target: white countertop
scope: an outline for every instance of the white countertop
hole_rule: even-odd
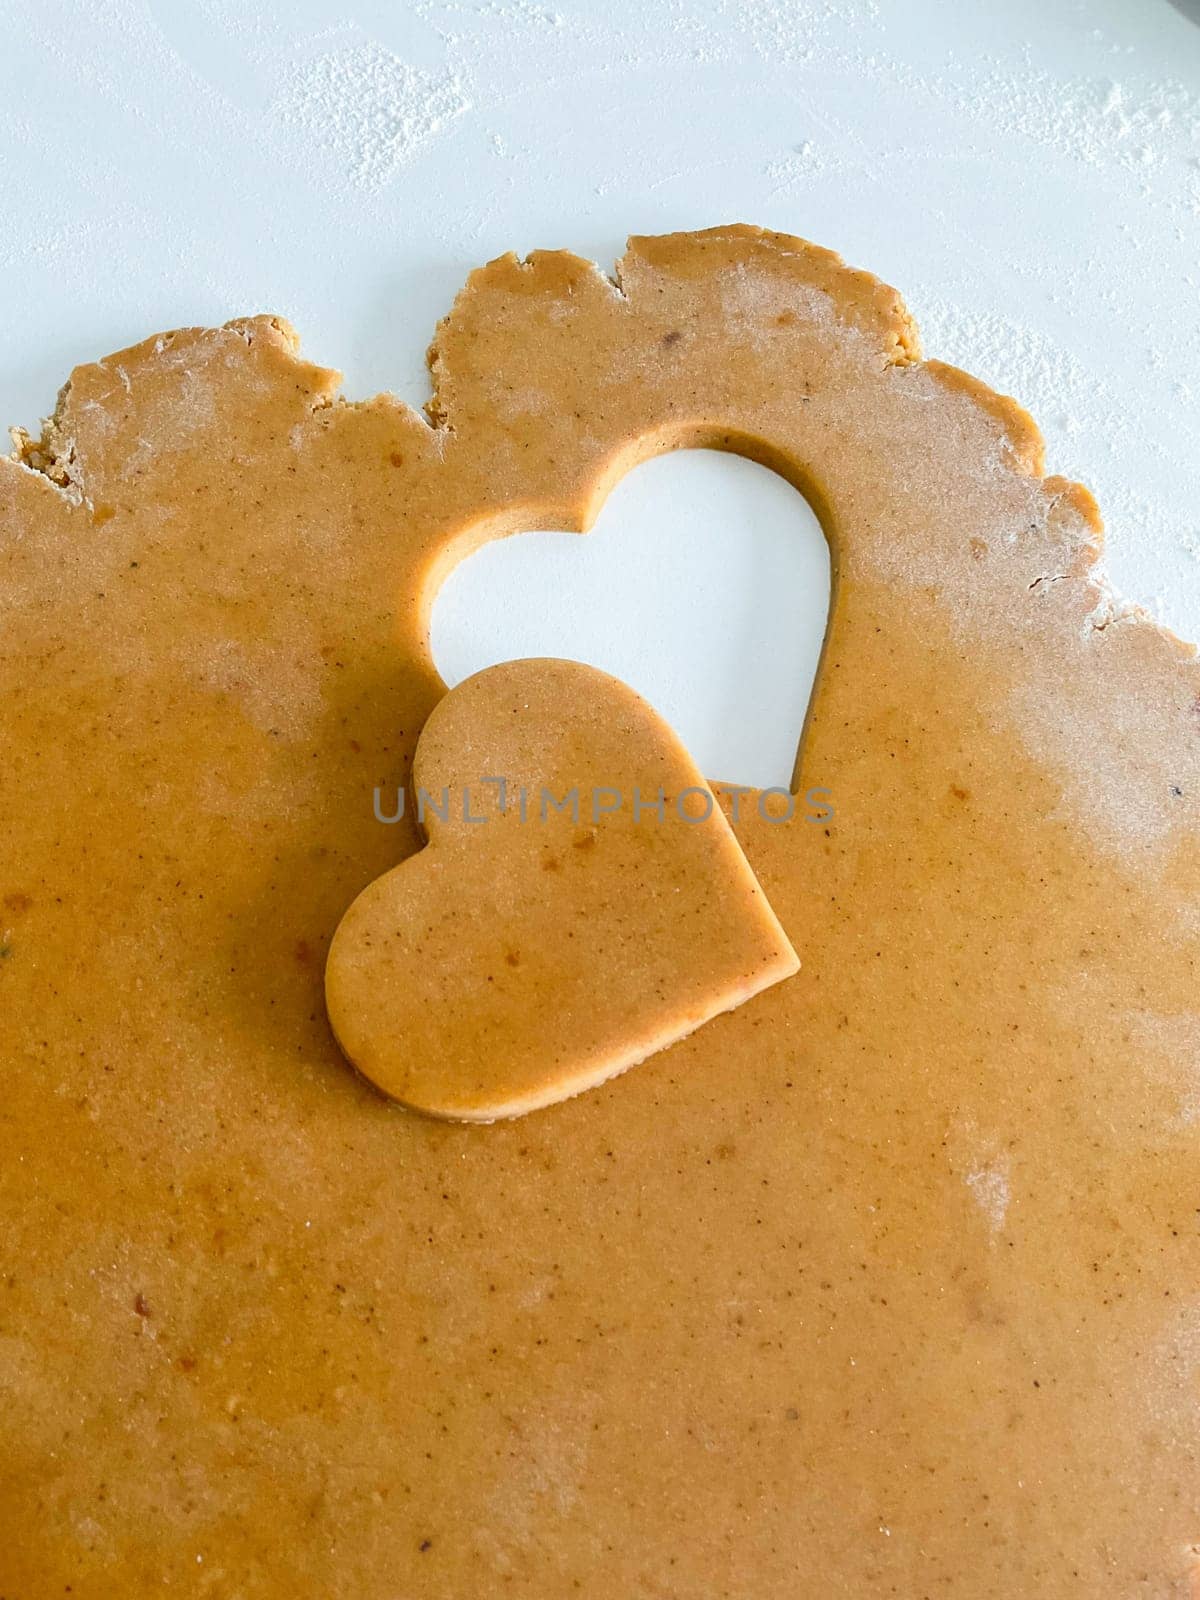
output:
[[[1109,570],[1118,589],[1194,640],[1200,632],[1200,27],[1160,0],[654,0],[423,0],[403,5],[377,0],[62,0],[28,8],[0,0],[6,42],[0,62],[0,297],[0,418],[33,427],[73,365],[165,328],[267,309],[293,320],[312,359],[342,368],[352,398],[389,388],[416,405],[428,395],[423,351],[469,268],[507,249],[565,246],[610,264],[628,235],[744,220],[813,238],[899,287],[919,321],[926,352],[965,367],[1028,405],[1046,433],[1050,469],[1084,480],[1097,492],[1109,526]],[[648,490],[629,514],[654,519],[664,502]]]

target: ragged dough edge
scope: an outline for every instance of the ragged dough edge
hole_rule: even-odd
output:
[[[8,429],[14,445],[11,455],[0,456],[0,471],[11,470],[31,474],[60,496],[61,503],[72,510],[85,510],[93,524],[100,520],[77,455],[77,430],[72,408],[78,391],[94,374],[123,373],[125,368],[194,344],[234,335],[249,348],[257,344],[266,345],[294,374],[297,381],[313,393],[307,405],[311,414],[339,402],[340,372],[311,364],[302,358],[299,332],[284,318],[270,314],[233,318],[219,327],[190,326],[156,334],[95,361],[77,366],[60,389],[51,413],[43,419],[37,437],[17,424]]]
[[[875,339],[888,365],[904,366],[921,359],[917,329],[898,293],[870,273],[848,267],[838,254],[793,236],[770,232],[750,224],[732,223],[698,231],[628,237],[625,252],[608,274],[595,262],[565,250],[536,250],[523,257],[510,250],[471,272],[447,314],[440,319],[426,354],[433,389],[424,411],[433,426],[454,431],[453,406],[445,394],[453,378],[443,350],[443,339],[454,327],[472,297],[493,287],[532,296],[549,296],[579,283],[604,297],[612,297],[636,310],[638,267],[674,269],[676,277],[713,271],[717,262],[704,256],[726,244],[744,258],[747,247],[773,260],[791,259],[797,284],[825,292],[844,322]]]
[[[839,320],[873,340],[888,366],[908,366],[921,362],[919,332],[898,291],[866,271],[850,267],[838,253],[798,237],[769,231],[750,224],[734,223],[696,231],[657,236],[633,236],[628,240],[626,253],[616,265],[615,282],[620,289],[632,278],[638,261],[656,266],[695,261],[701,272],[710,269],[703,257],[716,246],[731,245],[730,253],[743,260],[747,250],[776,262],[788,261],[797,284],[826,294]]]
[[[969,373],[934,359],[921,363],[921,370],[945,388],[957,391],[991,419],[1000,430],[1009,464],[1017,473],[1040,482],[1051,516],[1060,505],[1072,512],[1090,536],[1087,544],[1081,547],[1081,557],[1067,573],[1045,575],[1052,579],[1067,578],[1083,581],[1094,603],[1087,617],[1086,630],[1089,636],[1102,635],[1115,624],[1135,626],[1157,636],[1185,663],[1195,663],[1200,650],[1153,617],[1142,605],[1121,595],[1110,578],[1105,562],[1106,527],[1096,498],[1085,485],[1045,471],[1045,438],[1031,414],[1013,397],[1000,394]]]
[[[823,291],[840,323],[871,340],[886,366],[922,373],[943,387],[960,393],[1000,431],[1011,470],[1040,482],[1051,508],[1063,503],[1089,532],[1090,557],[1068,575],[1086,582],[1094,603],[1088,619],[1091,635],[1100,639],[1113,627],[1135,627],[1159,638],[1185,663],[1196,662],[1198,649],[1116,590],[1104,566],[1104,525],[1095,499],[1083,485],[1045,474],[1044,440],[1034,419],[1014,398],[1000,394],[964,370],[922,356],[917,328],[899,292],[867,271],[849,267],[839,254],[800,238],[739,222],[696,231],[653,236],[632,236],[610,275],[594,262],[564,250],[537,250],[522,258],[509,251],[473,271],[438,325],[426,355],[432,393],[420,412],[389,393],[354,402],[340,395],[340,374],[302,361],[298,333],[286,319],[268,314],[235,319],[218,328],[189,328],[154,336],[91,365],[102,368],[169,348],[178,341],[234,332],[248,344],[267,340],[285,365],[306,376],[313,390],[310,413],[389,406],[406,425],[417,424],[441,445],[454,434],[453,405],[446,392],[452,385],[441,342],[472,293],[495,283],[533,295],[550,295],[567,280],[581,281],[602,294],[617,297],[636,314],[639,267],[698,277],[715,270],[734,253],[743,260],[748,251],[774,263],[787,262],[797,284]],[[86,366],[74,370],[37,438],[14,426],[14,454],[0,458],[0,470],[33,472],[72,509],[83,508],[94,521],[96,512],[77,467],[71,423],[71,400]]]

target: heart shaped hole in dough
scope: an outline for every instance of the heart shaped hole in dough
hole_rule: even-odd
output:
[[[829,548],[817,516],[797,489],[772,470],[738,455],[713,449],[681,448],[644,461],[617,482],[587,536],[538,531],[488,541],[454,567],[435,596],[430,641],[437,670],[451,688],[484,667],[521,657],[561,657],[596,666],[631,685],[673,726],[699,767],[712,780],[762,788],[789,785],[827,626],[831,577]]]

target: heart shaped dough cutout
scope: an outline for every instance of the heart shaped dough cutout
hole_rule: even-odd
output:
[[[368,886],[349,908],[334,935],[325,972],[328,1016],[345,1055],[382,1091],[412,1108],[453,1120],[486,1121],[515,1116],[579,1093],[636,1064],[796,971],[800,963],[710,791],[679,739],[646,702],[621,682],[580,663],[543,659],[504,663],[474,676],[440,702],[422,732],[414,760],[413,787],[429,840],[427,847]]]

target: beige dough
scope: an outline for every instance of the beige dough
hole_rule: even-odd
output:
[[[456,1121],[487,1121],[523,1114],[596,1086],[797,971],[799,963],[705,781],[670,728],[628,687],[596,669],[565,660],[525,660],[498,665],[469,679],[442,700],[424,727],[413,762],[412,790],[430,845],[362,891],[335,931],[325,973],[330,1024],[350,1060],[379,1088],[408,1106]]]
[[[808,1600],[1179,1600],[1200,1534],[1200,1195],[1196,1065],[1200,1057],[1200,672],[1193,652],[1111,599],[1095,571],[1100,524],[1086,491],[1042,474],[1040,439],[1025,413],[958,372],[924,361],[896,293],[797,239],[725,228],[631,243],[617,281],[565,253],[501,259],[473,276],[436,338],[431,421],[386,396],[351,405],[271,319],[165,336],[76,372],[46,435],[0,466],[0,805],[0,1218],[0,1594],[21,1600],[189,1595],[234,1600]],[[416,737],[443,691],[427,655],[425,618],[440,576],[474,544],[519,528],[588,526],[612,483],[638,459],[685,444],[739,450],[787,475],[818,509],[835,554],[834,608],[795,785],[828,787],[837,813],[826,827],[772,827],[743,805],[737,836],[804,965],[799,973],[609,1084],[531,1117],[483,1128],[434,1122],[389,1104],[346,1067],[327,1025],[321,980],[328,941],[348,904],[419,842],[414,825],[375,822],[371,789],[407,781]]]

